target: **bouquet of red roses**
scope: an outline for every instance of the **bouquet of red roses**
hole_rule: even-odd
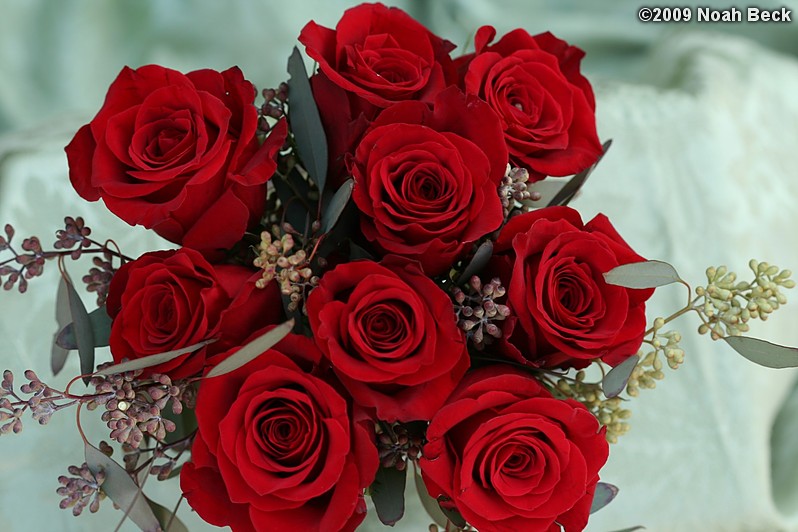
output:
[[[6,370],[0,390],[0,433],[20,432],[25,411],[44,425],[58,410],[76,407],[86,460],[60,479],[61,508],[95,511],[106,495],[142,530],[185,530],[175,515],[143,494],[145,479],[180,477],[181,496],[206,522],[240,531],[295,530],[352,531],[364,520],[369,496],[382,523],[393,525],[402,517],[408,468],[432,520],[448,531],[583,530],[590,514],[611,501],[618,489],[598,479],[609,448],[629,428],[621,392],[633,397],[684,362],[679,333],[663,327],[684,313],[697,313],[701,332],[726,341],[745,357],[771,367],[798,366],[796,350],[741,336],[751,319],[764,318],[787,301],[781,290],[795,286],[788,271],[752,260],[752,281],[740,281],[723,267],[707,269],[707,284],[692,290],[670,265],[638,256],[603,214],[587,222],[568,205],[608,147],[596,135],[594,92],[579,70],[583,52],[548,33],[532,36],[520,28],[498,39],[492,26],[478,29],[473,53],[452,57],[453,46],[396,8],[367,3],[346,11],[334,30],[309,22],[298,38],[317,65],[309,78],[299,49],[288,60],[289,81],[257,95],[238,68],[182,73],[155,65],[121,70],[95,119],[80,129],[66,149],[71,183],[83,199],[102,202],[127,223],[151,229],[178,246],[130,258],[111,240],[95,240],[81,218],[67,218],[50,252],[33,236],[15,248],[10,224],[0,246],[12,256],[0,263],[5,288],[24,291],[48,259],[57,259],[61,275],[51,369],[58,373],[70,351],[78,351],[82,371],[65,390],[53,389],[28,369],[21,387]],[[655,287],[671,283],[687,285],[687,306],[649,326],[644,307]],[[95,255],[83,282],[97,297],[97,309],[87,310],[66,268],[66,260]],[[112,442],[90,443],[80,427],[81,409],[100,409]],[[109,346],[114,361],[95,365],[95,347]],[[76,392],[81,378],[90,390]]]

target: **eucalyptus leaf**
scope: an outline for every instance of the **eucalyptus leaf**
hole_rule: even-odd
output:
[[[153,511],[147,503],[146,498],[140,493],[140,489],[123,467],[89,443],[85,441],[85,459],[90,470],[96,475],[101,470],[106,474],[101,489],[116,505],[120,507],[133,522],[144,532],[156,532],[160,530],[160,525]]]
[[[354,186],[354,180],[351,178],[342,184],[332,197],[329,203],[326,207],[322,215],[322,231],[326,233],[330,232],[337,222],[350,200]]]
[[[404,514],[405,505],[404,496],[407,472],[406,468],[400,471],[394,467],[390,468],[380,467],[370,488],[371,495],[378,517],[383,524],[392,526],[401,519]]]
[[[454,508],[447,508],[441,504],[443,497],[439,497],[438,502],[441,510],[449,521],[459,529],[464,529],[466,526],[466,521],[464,517]]]
[[[322,194],[325,188],[328,158],[327,141],[317,106],[312,91],[302,56],[298,48],[294,47],[293,51],[288,61],[289,87],[289,102],[288,119],[296,142],[298,153],[310,176],[316,184]]]
[[[184,464],[180,464],[172,469],[167,477],[167,480],[175,478],[179,476],[182,470],[182,468]]]
[[[567,206],[581,188],[607,152],[612,143],[611,139],[605,142],[602,147],[602,153],[594,163],[590,167],[576,175],[565,185],[561,188],[547,206]]]
[[[158,521],[163,532],[189,532],[187,527],[173,514],[173,510],[165,507],[155,502],[148,498],[145,498]]]
[[[609,284],[636,289],[641,289],[654,288],[681,281],[681,279],[673,266],[665,262],[654,260],[632,263],[619,266],[604,274],[605,281]]]
[[[215,341],[215,339],[211,339],[178,349],[127,361],[108,367],[96,372],[97,375],[110,375],[143,369],[158,365],[172,360],[180,356],[197,350]]]
[[[445,528],[448,520],[437,501],[429,493],[421,475],[417,468],[414,464],[414,478],[416,490],[423,507],[432,520],[441,528]]]
[[[54,376],[56,375],[63,369],[69,350],[59,345],[57,340],[61,331],[71,323],[71,315],[69,303],[68,287],[63,277],[60,280],[56,297],[56,310],[55,315],[58,327],[53,339],[53,343],[51,353],[51,368]]]
[[[290,319],[253,340],[211,369],[205,377],[210,378],[220,376],[235,370],[243,366],[257,357],[275,345],[289,334],[293,328],[295,323],[295,319]]]
[[[62,277],[66,285],[70,312],[74,329],[74,333],[80,360],[80,368],[84,383],[88,386],[92,374],[94,370],[94,335],[88,313],[81,299],[68,275],[65,271]]]
[[[611,531],[614,532],[634,532],[640,530],[645,530],[645,526],[637,525],[639,526],[635,526],[619,530]]]
[[[94,347],[101,347],[108,346],[109,344],[112,321],[108,314],[105,306],[101,306],[88,314],[93,331]],[[68,323],[56,336],[56,343],[61,347],[68,350],[77,349],[77,344],[75,336],[73,323]]]
[[[528,199],[520,202],[529,208],[542,208],[548,205],[566,184],[568,183],[561,178],[555,177],[549,177],[543,180],[533,183],[527,183],[527,190],[531,192],[540,194],[540,199],[536,200]]]
[[[493,241],[487,240],[480,245],[469,263],[464,270],[459,279],[460,285],[467,283],[471,277],[480,273],[491,259],[493,251]]]
[[[177,442],[186,438],[198,429],[198,425],[194,409],[188,408],[184,408],[179,414],[175,414],[171,408],[166,408],[161,411],[162,417],[175,423],[175,431],[167,433],[163,443],[168,445]]]
[[[352,236],[359,233],[359,212],[354,202],[349,201],[343,205],[336,221],[333,223],[330,217],[330,230],[324,233],[324,237],[317,248],[316,256],[325,259],[334,253],[343,254],[346,252],[352,252],[352,248],[348,244],[351,240]],[[327,194],[323,203],[322,212],[326,214],[321,217],[331,216],[330,205],[334,195],[332,194]]]
[[[274,176],[271,181],[274,185],[277,196],[280,200],[284,208],[285,216],[286,221],[292,225],[296,231],[304,234],[307,230],[306,221],[311,214],[309,208],[312,208],[307,203],[310,199],[310,188],[308,184],[296,169],[292,169],[285,178],[278,176]]]
[[[751,361],[762,366],[775,369],[798,367],[798,348],[783,346],[759,339],[741,336],[730,336],[723,338],[731,347],[741,355]]]
[[[594,497],[591,505],[590,512],[591,514],[596,512],[608,505],[617,495],[619,491],[619,488],[611,484],[603,482],[598,482],[595,488]]]
[[[369,252],[360,246],[349,240],[349,257],[350,261],[352,261],[360,259],[375,260],[375,257]]]
[[[611,398],[620,394],[626,386],[639,360],[638,355],[632,355],[620,364],[612,368],[605,376],[602,381],[602,390],[606,398]]]

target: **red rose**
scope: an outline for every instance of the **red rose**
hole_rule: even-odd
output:
[[[503,219],[503,210],[497,189],[506,170],[507,154],[496,117],[487,105],[474,96],[465,96],[454,86],[438,94],[433,107],[420,102],[403,102],[383,111],[362,138],[349,166],[355,181],[353,199],[361,213],[361,228],[365,238],[386,254],[394,254],[420,261],[429,276],[444,273],[475,241],[499,227]]]
[[[321,358],[311,339],[291,334],[275,347],[234,372],[202,381],[197,401],[196,414],[199,427],[192,449],[192,459],[181,470],[181,487],[188,502],[206,522],[219,526],[230,526],[234,532],[287,530],[329,532],[353,531],[365,516],[364,490],[373,480],[379,465],[371,423],[353,421],[347,402],[334,387],[307,370]]]
[[[276,169],[275,155],[285,140],[286,126],[282,120],[262,146],[256,137],[257,112],[254,106],[255,90],[236,66],[224,72],[201,70],[185,74],[151,64],[135,70],[125,67],[111,85],[102,108],[91,122],[80,129],[66,149],[72,185],[85,200],[94,201],[101,198],[112,212],[131,225],[142,225],[175,243],[201,250],[228,249],[239,241],[248,227],[257,222],[264,209],[267,181]]]
[[[230,303],[220,316],[219,329],[219,339],[205,349],[208,355],[242,345],[244,340],[268,326],[281,323],[286,320],[283,310],[282,296],[277,282],[270,282],[263,288],[256,288],[256,281],[262,278],[262,272],[236,265],[215,265],[214,270],[219,283],[231,298]]]
[[[402,100],[428,100],[448,85],[446,77],[451,77],[452,65],[449,53],[456,46],[432,34],[429,30],[398,8],[390,8],[378,3],[359,5],[346,11],[334,30],[319,25],[312,21],[304,27],[298,40],[305,45],[307,54],[319,63],[320,71],[335,84],[379,107],[383,108]]]
[[[282,308],[278,286],[274,283],[261,290],[255,288],[252,270],[238,266],[211,266],[199,252],[186,248],[176,250],[151,252],[123,265],[115,274],[109,288],[107,308],[112,320],[110,347],[115,363],[187,347],[211,339],[217,340],[207,348],[192,354],[187,354],[149,369],[161,373],[168,373],[174,378],[184,377],[202,371],[206,354],[237,345],[254,331],[282,320]]]
[[[580,73],[580,62],[585,53],[548,33],[532,36],[520,29],[510,32],[495,44],[488,46],[497,33],[492,26],[483,26],[476,34],[476,52],[459,60],[461,69],[465,69],[464,84],[467,93],[477,95],[486,101],[500,118],[513,164],[529,169],[535,181],[547,176],[565,176],[580,172],[596,161],[602,151],[596,130],[594,97],[590,84]]]
[[[493,366],[469,374],[430,423],[420,465],[426,487],[433,498],[443,497],[460,512],[467,521],[481,532],[556,532],[563,526],[566,532],[581,531],[586,526],[599,471],[608,458],[608,444],[596,418],[581,404],[573,400],[555,399],[531,376],[509,367]]]
[[[645,302],[654,291],[630,289],[605,283],[603,274],[620,265],[644,261],[620,236],[604,215],[599,215],[585,225],[577,211],[568,207],[549,207],[514,217],[503,228],[495,244],[491,267],[505,282],[511,315],[505,322],[506,345],[512,358],[539,366],[584,365],[586,360],[600,358],[613,366],[636,352],[641,344],[646,326]]]
[[[331,363],[336,374],[359,405],[376,409],[377,418],[390,422],[399,421],[428,420],[438,410],[468,368],[469,360],[462,331],[457,328],[451,300],[438,286],[421,271],[418,264],[394,257],[388,257],[380,264],[368,261],[358,261],[342,264],[323,275],[318,286],[309,295],[307,307],[314,339]]]

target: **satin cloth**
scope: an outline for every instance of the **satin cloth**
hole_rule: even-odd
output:
[[[644,257],[668,261],[693,285],[705,283],[704,267],[724,264],[745,278],[750,257],[798,270],[798,208],[798,62],[743,39],[732,36],[689,32],[658,38],[649,53],[635,60],[650,73],[632,82],[627,75],[605,75],[594,82],[600,138],[614,140],[611,149],[573,204],[588,219],[598,212],[606,213],[620,233]],[[642,524],[652,531],[798,531],[798,394],[795,390],[796,371],[763,369],[739,357],[728,347],[695,334],[696,320],[684,316],[673,324],[684,336],[685,364],[676,372],[666,369],[666,379],[628,404],[633,412],[631,432],[611,447],[611,456],[601,478],[622,488],[617,500],[591,518],[588,531],[608,531]],[[90,118],[90,114],[59,119],[45,127],[0,136],[0,221],[14,223],[20,237],[38,234],[48,246],[64,215],[83,216],[97,238],[113,237],[127,255],[171,247],[152,233],[128,226],[111,215],[101,203],[86,204],[70,188],[63,148],[80,125]],[[45,428],[26,418],[23,434],[0,437],[0,528],[7,532],[38,531],[111,531],[121,516],[107,501],[99,513],[76,518],[58,508],[57,478],[70,464],[83,462],[82,444],[74,426],[74,413],[61,412]],[[71,357],[62,375],[51,380],[48,368],[58,268],[51,262],[42,278],[33,280],[27,294],[0,293],[0,367],[13,369],[21,382],[23,369],[34,368],[43,379],[59,387],[79,371],[76,357]],[[798,303],[790,303],[763,325],[755,323],[750,334],[783,344],[798,345]],[[667,315],[683,306],[685,294],[680,286],[660,288],[649,305],[649,318]],[[393,530],[422,531],[430,521],[412,493],[408,493],[406,517]],[[146,491],[167,507],[176,501],[177,481],[159,483],[151,478]],[[82,419],[94,441],[108,435],[98,415],[85,412]],[[192,531],[212,530],[183,503],[179,515]],[[361,530],[383,530],[372,510]],[[74,278],[83,275],[83,268],[70,266]]]

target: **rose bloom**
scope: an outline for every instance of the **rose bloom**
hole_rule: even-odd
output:
[[[373,426],[369,421],[355,422],[347,401],[335,387],[311,371],[322,357],[310,338],[290,334],[277,345],[246,365],[230,373],[201,381],[195,412],[199,428],[193,444],[191,460],[181,470],[181,488],[188,502],[205,521],[218,526],[230,526],[234,532],[308,531],[329,532],[353,531],[366,515],[364,489],[373,481],[378,465]]]
[[[563,400],[553,398],[532,376],[506,366],[493,366],[469,373],[430,423],[420,465],[426,486],[432,498],[444,497],[447,504],[455,507],[469,523],[481,532],[559,532],[561,524],[567,532],[581,531],[587,523],[599,471],[608,458],[608,444],[596,418],[581,404],[571,399]]]
[[[360,4],[346,11],[334,30],[319,25],[312,21],[304,27],[298,40],[305,45],[307,54],[319,63],[320,73],[336,85],[378,107],[383,108],[401,100],[428,100],[449,84],[447,79],[453,76],[453,66],[449,53],[455,46],[435,35],[400,9],[377,4]]]
[[[594,95],[589,82],[580,74],[580,62],[585,53],[548,33],[532,36],[522,29],[513,30],[494,44],[490,44],[497,33],[492,26],[483,26],[477,33],[475,41],[476,52],[458,60],[459,67],[464,74],[463,84],[467,93],[474,94],[485,100],[501,119],[502,127],[513,164],[529,169],[532,179],[536,181],[546,176],[564,176],[577,173],[592,165],[603,151],[596,132]]]
[[[334,371],[359,405],[376,410],[376,417],[389,422],[400,421],[429,420],[440,407],[468,368],[469,361],[463,332],[457,327],[451,301],[446,293],[424,274],[417,263],[389,256],[379,264],[371,261],[358,261],[342,264],[322,276],[318,286],[308,295],[307,308],[314,339],[332,365]]]
[[[599,358],[614,366],[636,352],[641,344],[646,326],[645,301],[654,293],[652,289],[641,290],[606,284],[603,274],[620,265],[644,261],[619,235],[606,217],[600,214],[585,225],[576,210],[568,207],[548,207],[520,215],[510,219],[498,236],[489,268],[505,282],[511,315],[503,324],[504,347],[512,359],[538,366],[586,366],[588,360]]]
[[[475,97],[462,94],[457,88],[452,87],[438,94],[432,107],[420,102],[403,102],[383,111],[362,138],[348,167],[355,180],[353,199],[362,214],[360,224],[364,237],[383,253],[400,255],[421,262],[427,275],[434,276],[445,272],[481,237],[499,227],[503,219],[503,211],[497,189],[506,170],[507,154],[497,119],[488,106]]]
[[[183,348],[208,340],[216,341],[194,354],[188,353],[147,370],[167,374],[175,378],[185,377],[202,371],[207,355],[237,344],[253,332],[282,320],[282,307],[279,290],[275,282],[262,289],[255,289],[252,269],[232,265],[212,266],[199,252],[186,248],[176,250],[151,252],[123,265],[115,274],[109,288],[107,310],[112,320],[110,347],[115,362],[143,357]]]
[[[264,209],[267,181],[276,169],[275,157],[286,136],[286,124],[281,120],[262,146],[256,137],[257,112],[254,106],[255,89],[237,67],[221,72],[201,70],[183,74],[160,66],[150,65],[136,69],[124,68],[110,86],[103,106],[92,121],[81,128],[66,148],[71,182],[80,196],[89,201],[102,199],[112,212],[131,225],[142,225],[175,243],[201,250],[228,249],[240,240],[247,228],[257,222]]]

